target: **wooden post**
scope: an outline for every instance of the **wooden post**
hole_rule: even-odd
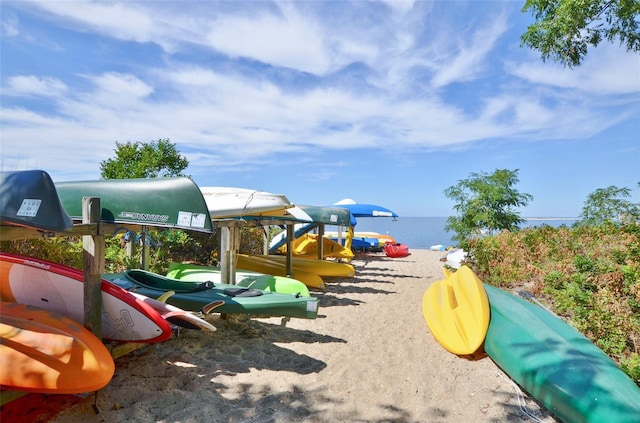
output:
[[[102,305],[101,275],[104,271],[105,266],[104,263],[105,256],[104,235],[100,235],[99,223],[101,215],[101,205],[100,198],[92,197],[83,197],[82,203],[83,217],[83,223],[92,223],[97,224],[97,230],[92,235],[83,235],[83,257],[84,279],[84,326],[91,331],[100,339],[102,339],[102,329],[101,325]]]
[[[235,285],[236,283],[237,254],[239,250],[241,239],[241,228],[234,225],[232,228],[230,249],[229,262],[229,284]]]
[[[134,257],[137,253],[137,243],[135,234],[134,234],[126,245],[126,249],[127,257],[129,258],[129,262],[131,262],[131,258]]]
[[[287,247],[286,254],[286,267],[285,272],[287,277],[293,277],[292,264],[292,245],[294,234],[295,229],[293,224],[286,224],[286,243]]]
[[[140,262],[140,268],[144,270],[148,271],[150,266],[150,246],[149,231],[149,227],[144,224],[141,228],[141,242],[142,246]]]
[[[324,248],[323,243],[325,231],[325,225],[326,224],[322,223],[318,225],[318,247],[317,256],[318,260],[323,260],[324,258]]]
[[[231,266],[229,250],[230,248],[230,234],[229,227],[220,227],[219,236],[220,236],[219,249],[219,264],[221,271],[221,281],[224,285],[229,283],[229,275]]]

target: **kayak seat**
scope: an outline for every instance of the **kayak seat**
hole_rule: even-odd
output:
[[[193,289],[192,292],[197,292],[213,289],[214,285],[214,282],[210,281],[206,281],[196,285]]]
[[[259,290],[247,288],[228,288],[224,290],[224,294],[234,297],[252,297],[259,296],[263,295],[263,292]]]

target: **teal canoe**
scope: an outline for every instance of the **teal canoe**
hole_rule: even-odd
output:
[[[302,282],[293,278],[271,275],[248,271],[241,271],[239,270],[235,272],[237,286],[287,294],[296,294],[303,297],[310,297],[310,293],[308,287]],[[214,283],[220,284],[222,279],[221,270],[217,267],[211,267],[193,264],[172,262],[169,266],[169,270],[166,276],[175,279],[192,282],[203,282],[210,281]]]
[[[491,318],[485,341],[485,351],[511,378],[561,420],[568,422],[591,422],[624,423],[640,422],[640,388],[601,350],[579,332],[549,311],[497,288],[485,284],[491,311]]]
[[[0,172],[0,224],[27,227],[39,230],[66,232],[72,228],[73,222],[61,202],[55,186],[47,172],[40,170],[27,170],[29,171]]]
[[[175,292],[166,299],[167,303],[188,311],[200,311],[209,304],[222,301],[222,305],[217,306],[214,311],[227,314],[246,314],[264,316],[274,316],[316,319],[318,310],[318,300],[314,297],[304,297],[299,295],[278,293],[226,284],[207,282],[191,282],[178,280],[143,270],[129,270],[123,273],[109,274],[102,274],[103,278],[125,289],[156,299],[171,291]]]
[[[210,233],[213,229],[207,206],[201,191],[193,181],[185,177],[174,178],[122,179],[60,182],[54,183],[60,198],[70,217],[76,220],[82,219],[82,197],[98,197],[101,201],[101,222],[185,229]]]

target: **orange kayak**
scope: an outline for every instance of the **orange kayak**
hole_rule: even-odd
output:
[[[88,330],[78,323],[59,314],[23,304],[3,302],[0,305],[0,386],[5,389],[30,392],[60,394],[79,394],[99,390],[109,383],[115,371],[113,358],[103,343]]]

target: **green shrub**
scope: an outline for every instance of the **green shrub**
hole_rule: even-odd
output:
[[[472,243],[473,259],[472,266],[482,280],[496,286],[509,287],[526,284],[527,288],[547,302],[552,310],[580,331],[609,355],[638,383],[640,376],[640,259],[640,225],[621,225],[581,226],[555,228],[548,226],[527,229],[517,232],[504,232],[477,240]]]

